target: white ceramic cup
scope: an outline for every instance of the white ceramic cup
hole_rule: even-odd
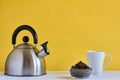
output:
[[[112,60],[112,58],[111,54],[108,54],[103,51],[87,51],[87,58],[88,64],[92,69],[93,67],[93,75],[98,75],[102,74],[102,71],[109,65]],[[104,65],[103,65],[105,57],[107,57],[108,56],[109,58],[108,62]]]

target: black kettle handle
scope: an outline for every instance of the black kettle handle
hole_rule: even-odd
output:
[[[33,36],[34,40],[34,44],[37,44],[38,43],[38,39],[37,35],[35,31],[31,26],[27,25],[22,25],[18,27],[14,32],[12,38],[12,44],[15,45],[16,43],[16,38],[18,34],[21,30],[27,30],[31,32]]]

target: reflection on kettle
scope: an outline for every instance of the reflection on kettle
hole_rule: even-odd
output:
[[[6,60],[5,67],[5,75],[16,76],[34,76],[46,74],[46,68],[45,61],[44,57],[49,54],[49,50],[47,48],[47,43],[49,42],[46,42],[40,45],[41,51],[38,52],[36,48],[36,44],[38,43],[38,38],[36,33],[34,29],[30,26],[26,25],[21,25],[23,26],[19,26],[14,32],[12,38],[12,43],[14,47],[15,48],[11,51]],[[23,39],[24,43],[19,45],[15,46],[16,42],[16,38],[19,32],[23,30],[27,30],[30,31],[33,36],[35,46],[32,45],[28,43],[29,40],[28,36],[24,36]]]

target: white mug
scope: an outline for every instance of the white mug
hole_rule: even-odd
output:
[[[111,54],[108,54],[103,51],[87,51],[87,59],[89,67],[91,67],[93,70],[93,75],[98,75],[102,74],[102,71],[109,65],[112,60],[112,58]],[[107,55],[109,58],[108,62],[104,65],[103,66],[104,60],[104,59]]]

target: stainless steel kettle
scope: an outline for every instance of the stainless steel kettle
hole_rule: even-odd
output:
[[[46,42],[41,45],[40,44],[41,51],[39,51],[36,49],[36,45],[38,42],[38,37],[35,31],[31,26],[27,25],[22,25],[18,27],[14,32],[12,38],[12,43],[14,47],[15,48],[11,51],[6,60],[5,67],[5,75],[16,76],[36,76],[46,74],[46,66],[44,57],[49,54],[49,50],[47,48],[47,43],[49,42]],[[24,36],[23,39],[24,43],[19,45],[15,46],[16,42],[16,38],[19,32],[23,30],[27,30],[30,31],[33,36],[35,46],[32,45],[28,43],[29,39],[28,36]]]

